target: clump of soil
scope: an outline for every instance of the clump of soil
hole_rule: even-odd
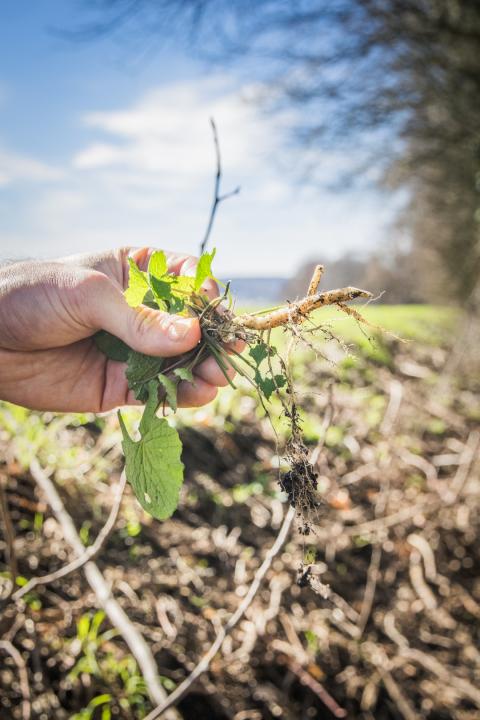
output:
[[[318,509],[320,505],[317,490],[318,481],[317,483],[318,474],[311,463],[304,458],[293,461],[289,471],[282,473],[278,482],[281,489],[287,494],[290,505],[296,509],[301,521],[300,532],[305,535],[309,535],[312,528],[312,516]]]

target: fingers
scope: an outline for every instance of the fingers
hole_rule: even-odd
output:
[[[229,354],[238,353],[242,353],[244,350],[246,346],[246,342],[243,340],[238,339],[226,346],[227,353]]]
[[[209,403],[216,398],[218,390],[216,386],[207,382],[200,377],[196,377],[193,383],[185,381],[179,383],[177,395],[177,405],[181,408],[185,408],[200,407]],[[135,398],[133,391],[128,391],[126,402],[127,405],[143,405]],[[120,404],[117,401],[116,405]]]
[[[179,383],[177,397],[178,407],[188,408],[189,407],[200,407],[210,402],[216,397],[219,387],[224,387],[228,385],[228,381],[214,358],[210,357],[199,365],[195,370],[193,382],[183,381]],[[135,398],[133,392],[129,391],[127,398],[127,404],[132,405],[141,405]],[[227,373],[231,380],[235,377],[235,372],[232,367],[229,367]]]
[[[179,383],[177,397],[178,407],[200,407],[210,402],[216,397],[219,387],[224,387],[228,385],[228,381],[214,358],[210,357],[199,365],[195,370],[193,382],[183,381]],[[137,405],[141,404],[135,398],[133,393],[129,391],[127,399],[127,404],[132,405]],[[227,373],[231,380],[235,377],[235,372],[232,367],[229,367]]]
[[[194,407],[200,407],[209,403],[214,400],[218,392],[218,388],[199,377],[196,376],[193,383],[183,381],[179,384],[178,393],[178,406],[183,408]]]
[[[103,274],[92,272],[87,278],[82,288],[83,314],[94,329],[104,329],[120,338],[136,351],[149,355],[167,357],[177,356],[189,351],[199,343],[201,338],[200,326],[197,318],[186,318],[156,310],[143,306],[132,308],[128,305],[120,289]]]
[[[128,258],[132,258],[142,271],[146,271],[151,255],[158,248],[148,247],[125,247],[114,250],[85,254],[72,255],[61,259],[62,263],[74,266],[79,266],[103,273],[124,290],[127,286],[129,273]],[[198,262],[198,258],[192,255],[165,251],[169,272],[179,275],[194,276]],[[213,280],[207,280],[204,284],[205,291],[211,300],[218,295],[218,286]]]
[[[114,282],[103,282],[101,294],[96,288],[94,305],[90,299],[91,312],[96,326],[106,330],[119,337],[135,350],[150,355],[169,357],[180,355],[192,349],[200,340],[200,328],[197,318],[187,318],[171,315],[142,306],[134,309],[129,307]],[[217,393],[217,388],[228,385],[228,379],[232,380],[236,373],[230,365],[226,371],[227,377],[212,356],[199,365],[195,370],[195,379],[193,383],[181,382],[178,388],[178,406],[183,407],[197,407],[212,401]],[[194,277],[199,259],[186,254],[166,253],[169,273]],[[141,270],[146,270],[154,248],[145,247],[121,252],[126,266],[128,255],[132,258]],[[218,288],[215,282],[209,280],[204,283],[203,288],[210,299],[218,297]],[[238,341],[227,348],[227,352],[241,352],[244,348],[244,342]],[[126,398],[128,404],[139,404],[130,391]],[[125,271],[125,281],[128,275]]]
[[[195,276],[196,270],[198,263],[198,258],[190,255],[167,255],[169,271],[181,276]],[[202,288],[211,301],[219,295],[218,285],[210,278],[203,283]]]
[[[229,383],[214,357],[210,357],[202,362],[195,370],[195,375],[210,384],[219,387],[226,387]],[[235,373],[234,369],[228,364],[228,360],[226,360],[228,367],[226,372],[230,380],[233,380]]]

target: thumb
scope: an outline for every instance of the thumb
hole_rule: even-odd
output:
[[[131,308],[126,301],[121,290],[102,273],[94,273],[96,277],[87,294],[86,303],[89,323],[97,329],[104,329],[118,337],[135,350],[149,355],[169,357],[179,355],[192,349],[198,344],[201,338],[200,326],[197,318],[187,318],[142,306]]]

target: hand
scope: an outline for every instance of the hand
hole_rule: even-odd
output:
[[[0,268],[0,398],[33,409],[72,412],[102,412],[124,404],[138,404],[128,387],[125,375],[125,364],[110,360],[97,349],[92,336],[101,328],[119,337],[135,350],[151,355],[166,357],[177,356],[193,348],[200,340],[199,319],[180,317],[142,306],[134,309],[128,306],[122,294],[128,280],[128,257],[132,256],[141,269],[145,270],[153,248],[135,249],[127,248],[104,253],[68,257],[54,262],[22,262]],[[178,396],[180,406],[199,406],[210,402],[216,395],[218,387],[228,383],[212,356],[196,368],[194,383],[180,382]],[[191,256],[167,253],[169,271],[176,274],[193,275],[197,260]],[[203,286],[212,298],[218,294],[216,285],[210,281]]]

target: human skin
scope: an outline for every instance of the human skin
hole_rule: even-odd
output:
[[[0,398],[32,409],[68,412],[104,412],[121,405],[138,404],[128,387],[125,375],[125,364],[109,360],[96,346],[92,336],[101,328],[119,337],[136,351],[155,356],[174,357],[194,348],[201,341],[198,319],[181,317],[145,307],[130,308],[122,295],[128,281],[128,256],[132,257],[143,271],[154,248],[123,248],[102,253],[72,256],[49,262],[31,261],[11,264],[0,268]],[[208,358],[195,369],[193,383],[181,381],[178,391],[179,407],[200,406],[209,402],[216,396],[217,388],[227,384],[227,380],[213,358]],[[170,273],[194,275],[197,259],[188,255],[166,253]],[[204,288],[211,298],[218,294],[216,284],[208,280]]]

